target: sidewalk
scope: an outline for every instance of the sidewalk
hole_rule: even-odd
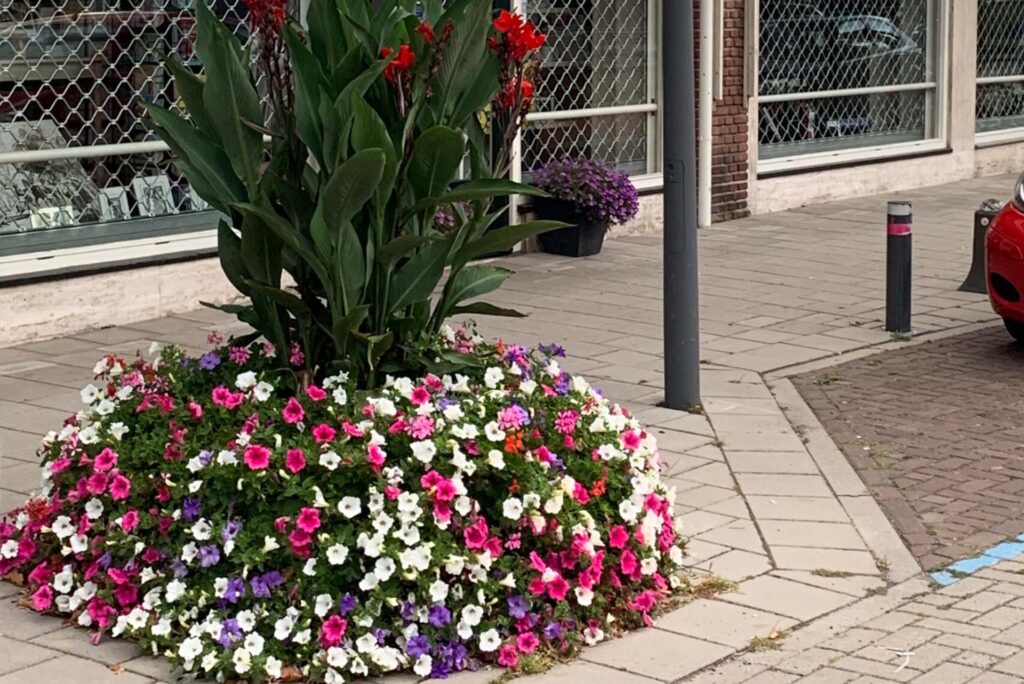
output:
[[[786,376],[899,346],[881,328],[884,306],[884,196],[828,204],[722,224],[702,234],[702,339],[704,416],[659,409],[661,397],[661,238],[649,236],[612,241],[598,258],[578,260],[531,254],[500,260],[518,273],[492,300],[532,314],[525,320],[482,320],[481,332],[524,343],[559,342],[570,352],[569,368],[590,378],[612,397],[633,409],[658,437],[691,541],[688,548],[694,572],[710,573],[739,583],[735,591],[696,601],[659,620],[656,627],[584,651],[582,660],[527,681],[653,682],[792,682],[909,681],[960,682],[988,670],[981,682],[1019,681],[1024,672],[1024,577],[1011,559],[932,595],[929,582],[865,486]],[[0,350],[0,507],[10,508],[39,483],[33,451],[38,438],[78,406],[78,393],[98,356],[111,351],[131,354],[157,340],[197,347],[211,328],[232,333],[237,325],[217,312],[202,311]],[[969,267],[973,211],[984,198],[1008,196],[1014,179],[1005,175],[901,194],[915,204],[915,328],[941,336],[995,324],[984,297],[955,291]],[[170,678],[167,667],[119,641],[92,648],[84,633],[17,609],[6,600],[0,606],[0,684],[45,681],[142,682]],[[782,649],[751,654],[751,640],[783,631],[787,637],[766,641]],[[890,651],[871,644],[917,651],[900,673]],[[494,672],[460,676],[454,681],[485,681]],[[0,584],[0,596],[13,594],[10,586]],[[105,667],[124,664],[117,676]]]

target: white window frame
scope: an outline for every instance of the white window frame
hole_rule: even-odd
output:
[[[975,131],[975,147],[982,148],[1015,143],[1024,142],[1024,126],[980,132]],[[1010,76],[976,77],[977,86],[992,84],[1024,82],[1024,75],[1011,75]],[[977,125],[977,121],[975,117],[975,125]]]
[[[948,150],[948,86],[950,74],[949,25],[952,0],[935,0],[927,5],[929,13],[938,12],[938,17],[928,17],[927,49],[934,54],[935,79],[927,82],[818,92],[785,94],[762,96],[760,92],[759,68],[760,56],[760,3],[755,0],[746,7],[756,13],[748,25],[754,33],[752,59],[748,59],[748,77],[752,104],[749,108],[752,146],[751,154],[755,160],[756,175],[762,175],[812,169],[830,166],[903,157]],[[933,91],[933,97],[926,101],[926,129],[933,125],[933,135],[923,140],[888,144],[880,144],[767,159],[760,159],[760,105],[767,102],[808,99],[848,95],[917,90]]]

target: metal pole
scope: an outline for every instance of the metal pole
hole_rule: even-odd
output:
[[[664,118],[664,334],[666,407],[685,410],[700,404],[700,378],[697,218],[697,162],[696,157],[694,29],[693,0],[664,0],[662,18]]]
[[[888,205],[887,226],[886,302],[886,331],[897,333],[911,333],[912,213],[911,203],[891,201]]]

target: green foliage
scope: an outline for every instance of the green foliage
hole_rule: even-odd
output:
[[[304,381],[334,370],[349,370],[363,387],[374,387],[380,372],[416,373],[428,363],[459,363],[421,346],[434,338],[448,316],[469,313],[515,317],[516,312],[473,300],[498,288],[510,272],[495,267],[470,265],[470,261],[562,224],[538,222],[490,230],[501,214],[490,209],[495,199],[512,194],[543,195],[538,189],[509,181],[485,162],[490,156],[488,131],[498,140],[510,139],[508,126],[520,126],[522,117],[497,116],[493,103],[500,88],[498,59],[487,46],[492,16],[490,0],[455,0],[445,10],[440,2],[426,2],[426,16],[437,32],[430,41],[419,31],[413,2],[393,0],[374,12],[368,0],[312,0],[306,31],[288,21],[272,35],[260,34],[259,65],[272,98],[269,113],[261,103],[249,54],[201,1],[197,3],[198,35],[196,50],[205,70],[200,78],[176,62],[170,65],[188,116],[149,105],[151,127],[171,146],[178,164],[197,193],[225,216],[218,229],[221,264],[228,279],[251,303],[227,308],[274,344],[284,365],[296,344],[305,354]],[[416,55],[411,65],[400,61],[403,44]],[[471,160],[471,178],[457,179],[465,159]]]

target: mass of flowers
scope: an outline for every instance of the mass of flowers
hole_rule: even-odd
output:
[[[550,194],[554,198],[575,204],[578,212],[590,222],[618,224],[626,222],[635,217],[639,209],[639,195],[627,174],[615,171],[601,161],[582,159],[563,159],[551,162],[533,174],[533,183]]]
[[[531,349],[483,342],[470,331],[445,329],[446,346],[479,362],[463,374],[389,378],[380,389],[359,391],[342,372],[310,384],[280,366],[268,343],[222,344],[197,358],[165,346],[152,361],[107,356],[95,368],[97,381],[82,390],[83,408],[43,442],[44,485],[40,494],[0,521],[0,574],[25,585],[35,610],[63,614],[100,637],[124,635],[177,662],[188,673],[231,680],[340,681],[406,669],[431,678],[493,662],[510,669],[539,654],[565,655],[628,628],[642,626],[677,586],[683,546],[673,516],[674,493],[663,485],[655,440],[627,411],[610,402],[585,380],[563,371],[555,345]]]

